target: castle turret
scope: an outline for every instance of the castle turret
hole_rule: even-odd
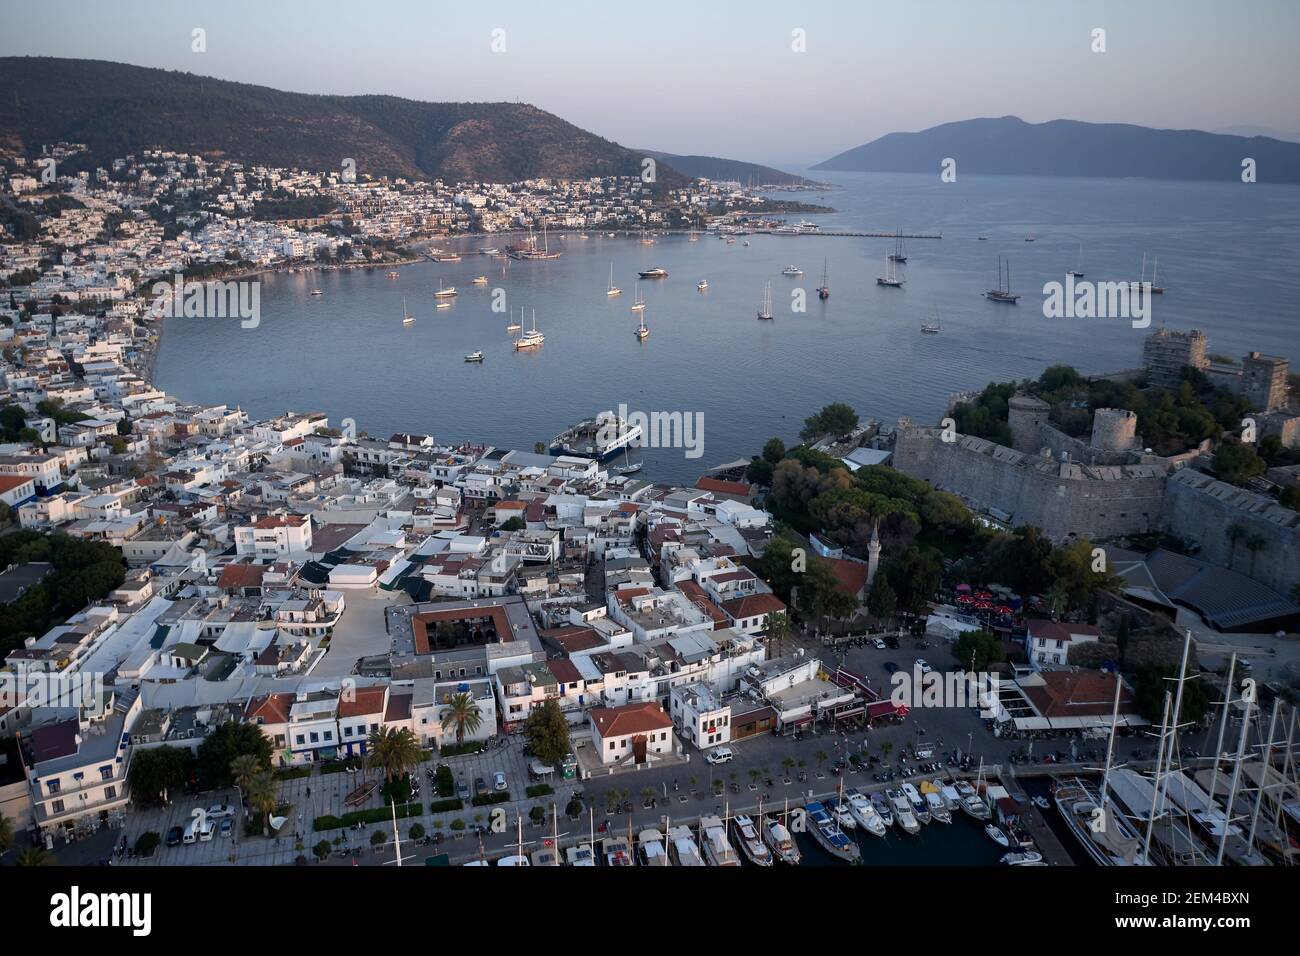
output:
[[[868,591],[874,582],[878,568],[881,549],[877,520],[873,525],[873,532],[868,547],[868,568],[867,585]]]
[[[1015,450],[1030,454],[1034,454],[1038,452],[1042,443],[1039,439],[1040,426],[1049,422],[1050,405],[1036,397],[1024,394],[1017,394],[1008,401],[1008,423],[1012,438],[1012,445]]]
[[[1093,424],[1090,446],[1100,451],[1117,452],[1130,450],[1136,446],[1136,415],[1129,410],[1112,408],[1098,408],[1094,414]]]

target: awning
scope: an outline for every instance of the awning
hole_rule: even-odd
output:
[[[834,719],[838,720],[844,718],[855,716],[864,713],[865,709],[864,707],[855,707],[838,712],[833,715]]]
[[[814,718],[812,714],[808,714],[803,716],[784,722],[784,726],[802,726],[813,722]]]
[[[896,704],[891,700],[882,700],[867,706],[866,711],[869,717],[874,720],[881,717],[896,716],[905,717],[909,711],[906,705]]]

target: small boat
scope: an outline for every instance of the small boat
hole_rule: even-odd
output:
[[[708,289],[708,284],[707,280],[701,279],[697,284],[697,291],[704,291]]]
[[[934,321],[923,323],[920,330],[922,334],[939,334],[942,330],[940,321],[936,310],[934,316]]]
[[[313,289],[310,293],[311,296],[319,296],[323,295],[322,290],[318,289]]]
[[[771,850],[777,860],[782,863],[796,865],[800,863],[802,856],[789,831],[779,817],[764,817],[761,831],[764,841]]]
[[[751,245],[750,244],[749,240],[744,240],[743,245],[744,247],[748,247]],[[734,240],[727,240],[730,242],[734,242]]]
[[[1006,848],[1010,848],[1010,839],[1002,829],[997,826],[992,824],[987,824],[984,829],[988,836],[1002,847]]]
[[[488,282],[487,276],[482,275],[475,277],[471,282],[476,285],[486,285]]]
[[[887,827],[871,801],[856,788],[851,788],[845,791],[845,796],[854,819],[859,827],[877,837],[883,837],[887,831]]]
[[[924,794],[931,819],[944,824],[951,824],[953,818],[951,812],[944,802],[940,793],[937,788]]]
[[[484,353],[480,350],[476,350],[466,355],[464,361],[468,363],[482,363],[484,359]]]
[[[1051,804],[1047,797],[1038,794],[1031,799],[1031,803],[1036,807],[1042,810],[1046,810],[1050,808]]]
[[[1031,236],[1026,236],[1024,239],[1025,242],[1034,242],[1035,238]]]
[[[985,821],[990,819],[991,813],[987,804],[977,795],[973,795],[963,799],[961,806],[963,811],[978,821]]]
[[[636,473],[643,467],[643,463],[639,462],[635,463],[630,462],[630,458],[628,452],[628,446],[624,445],[625,461],[623,465],[612,468],[617,474],[624,475],[628,475]]]
[[[857,824],[849,806],[846,802],[842,801],[833,805],[828,805],[828,809],[831,813],[838,824],[843,830],[856,830]]]
[[[641,864],[647,866],[658,866],[663,867],[672,865],[665,848],[663,834],[657,828],[646,828],[639,833],[637,839],[638,848]]]
[[[931,815],[926,801],[911,783],[902,783],[901,789],[911,807],[914,817],[922,824],[928,824],[931,820]]]
[[[448,309],[452,308],[453,303],[449,301],[440,301],[436,303],[436,309],[441,310]]]
[[[892,804],[895,818],[897,825],[909,834],[915,834],[920,832],[921,826],[914,815],[911,803],[901,790],[894,787],[886,791],[886,795]]]
[[[823,803],[815,801],[805,805],[809,829],[816,842],[828,853],[838,859],[852,863],[858,862],[860,858],[860,850],[856,843],[849,838],[837,824]]]
[[[726,244],[735,244],[735,239],[730,237],[726,239]],[[745,245],[748,246],[748,241],[746,241]]]
[[[893,810],[889,801],[883,794],[878,793],[872,795],[870,799],[874,809],[884,824],[886,828],[893,827],[895,821]]]
[[[675,865],[680,866],[706,866],[696,845],[695,838],[690,829],[683,824],[669,829],[669,849]]]
[[[645,323],[644,312],[641,312],[639,325],[635,331],[634,329],[634,334],[638,341],[644,341],[650,334],[649,330]]]
[[[983,235],[981,235],[977,237],[978,241],[988,241],[989,236]]]
[[[764,320],[773,320],[771,290],[770,282],[765,285],[764,302],[757,314],[758,318]]]
[[[458,254],[452,253],[442,253],[438,254],[432,255],[429,257],[436,262],[447,262],[451,263],[460,262],[462,257]]]
[[[1072,270],[1067,271],[1067,276],[1078,278],[1083,278],[1085,274],[1081,269],[1083,245],[1081,241],[1079,247],[1076,268]]]
[[[739,867],[741,863],[739,856],[729,841],[723,821],[715,815],[705,815],[700,818],[699,824],[706,862],[711,866]]]
[[[607,837],[603,842],[603,850],[605,866],[633,866],[634,862],[628,838],[620,836]]]
[[[494,256],[499,254],[499,249],[496,247],[482,247],[477,250],[479,255]]]
[[[1042,862],[1043,859],[1041,853],[1034,851],[1028,851],[1024,852],[1013,852],[1002,855],[1000,862],[1004,864],[1016,866],[1019,865],[1036,865]]]
[[[506,332],[514,332],[522,329],[521,320],[518,322],[513,318],[513,307],[512,309],[512,314],[509,322],[506,327]],[[521,318],[522,320],[522,306],[521,308]]]
[[[829,299],[830,291],[828,281],[828,260],[824,260],[823,280],[821,286],[818,287],[817,292],[819,299],[824,300]]]
[[[440,279],[439,288],[432,294],[437,298],[448,298],[457,296],[458,292],[454,286],[450,286],[444,287]]]
[[[396,279],[400,277],[400,273],[395,270],[391,270],[386,273],[386,277],[389,279]]]
[[[635,312],[639,312],[644,310],[646,306],[645,300],[639,288],[634,291],[634,301],[631,307],[631,311]]]
[[[568,866],[593,867],[597,865],[594,852],[589,844],[583,843],[566,849],[566,861]]]
[[[404,296],[403,301],[403,317],[402,321],[405,326],[411,326],[415,321],[415,316],[407,312],[406,300]]]
[[[621,289],[615,286],[613,279],[614,266],[611,261],[607,292],[607,296],[616,296],[621,294]]]
[[[901,288],[905,280],[898,277],[897,272],[896,263],[887,257],[886,275],[877,277],[877,284],[881,286],[896,288]]]
[[[746,815],[738,815],[731,820],[740,846],[746,858],[752,863],[759,866],[771,866],[774,862],[773,854],[765,844],[751,818]]]
[[[791,264],[782,270],[782,274],[788,276],[801,276],[804,274],[802,270]]]
[[[657,279],[666,278],[668,274],[667,270],[658,267],[647,270],[639,271],[638,276],[643,279]]]

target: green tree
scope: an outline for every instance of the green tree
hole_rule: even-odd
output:
[[[1224,441],[1215,449],[1213,461],[1213,471],[1216,477],[1223,481],[1236,485],[1245,485],[1252,478],[1263,474],[1267,466],[1251,446],[1235,441]]]
[[[867,601],[867,608],[874,617],[883,622],[889,622],[896,612],[898,599],[887,579],[883,576],[878,574],[869,591]]]
[[[833,403],[826,406],[820,411],[807,419],[801,431],[801,437],[806,440],[812,440],[827,435],[837,435],[851,432],[858,427],[859,421],[856,411],[849,405],[842,403]]]
[[[187,748],[165,746],[138,751],[132,758],[129,775],[132,798],[143,805],[154,805],[168,803],[170,794],[183,789],[194,763],[194,758]]]
[[[233,782],[232,763],[241,755],[252,755],[263,770],[270,770],[273,744],[258,725],[231,721],[219,725],[200,745],[197,752],[197,775],[205,788],[218,789],[229,787]]]
[[[523,733],[533,755],[544,764],[554,767],[559,766],[570,750],[569,724],[557,702],[548,698],[539,706],[532,709],[523,726]]]
[[[952,652],[953,656],[960,669],[981,672],[987,671],[991,665],[1003,661],[1005,657],[1003,645],[996,635],[985,630],[964,632],[953,645]]]
[[[250,807],[257,813],[265,818],[267,833],[271,832],[270,817],[278,804],[278,788],[272,773],[264,772],[259,774],[250,781],[246,797]]]
[[[23,850],[16,855],[13,865],[21,867],[48,867],[57,865],[57,861],[53,854],[42,848],[31,847]]]
[[[786,457],[786,447],[782,439],[775,437],[768,440],[765,444],[762,451],[762,459],[774,466]]]
[[[15,833],[12,820],[0,812],[0,858],[13,846]]]
[[[521,531],[525,529],[526,525],[523,519],[518,516],[512,516],[500,526],[502,531],[510,532]]]
[[[386,782],[390,783],[420,763],[424,755],[417,739],[410,729],[381,726],[369,734],[368,742],[367,765],[383,772]]]
[[[1162,717],[1165,694],[1173,689],[1178,670],[1176,665],[1153,666],[1141,667],[1134,679],[1135,705],[1146,719],[1158,725]],[[1178,717],[1180,723],[1199,724],[1209,710],[1210,704],[1209,696],[1201,683],[1194,680],[1185,680],[1183,686],[1182,710]]]
[[[247,753],[236,757],[231,761],[230,770],[232,781],[242,792],[246,792],[253,778],[265,769],[255,754]]]
[[[453,729],[457,747],[462,745],[466,736],[476,733],[482,724],[483,720],[481,709],[468,692],[460,692],[448,698],[442,718],[442,724]]]
[[[790,633],[790,623],[788,615],[783,612],[775,612],[769,615],[767,625],[767,636],[770,649],[771,647],[770,657],[779,657],[784,643]]]

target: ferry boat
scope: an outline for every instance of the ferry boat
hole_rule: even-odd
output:
[[[608,286],[607,291],[607,296],[616,296],[621,294],[621,289],[615,286],[613,280],[614,266],[611,261]]]
[[[700,818],[699,826],[701,833],[701,841],[704,846],[704,855],[709,866],[739,867],[741,863],[739,856],[729,841],[723,821],[715,815],[707,815]]]
[[[762,320],[773,320],[771,290],[770,282],[765,285],[764,301],[757,314],[757,317]]]
[[[877,285],[894,288],[901,288],[905,280],[898,278],[896,264],[887,257],[886,272],[885,276],[877,276]]]
[[[804,274],[802,270],[791,264],[782,270],[782,274],[788,276],[801,276]]]
[[[907,833],[913,835],[920,832],[921,826],[914,814],[910,803],[902,791],[896,788],[892,788],[886,791],[886,795],[892,804],[897,825]]]
[[[318,289],[313,289],[310,293],[311,296],[319,296],[323,295],[322,290]]]
[[[895,819],[891,805],[888,799],[883,794],[877,793],[870,796],[872,806],[886,828],[892,827],[895,823]]]
[[[638,341],[643,341],[649,336],[650,332],[645,323],[644,311],[642,312],[640,318],[640,323],[636,330],[634,330],[634,334]]]
[[[708,290],[708,284],[707,280],[701,279],[697,284],[697,290],[702,292]]]
[[[737,815],[732,820],[738,842],[746,858],[752,863],[759,866],[771,866],[774,862],[773,854],[765,844],[751,818],[746,815]]]
[[[472,284],[479,285],[486,285],[488,282],[487,276],[481,275],[476,277],[472,280]]]
[[[883,837],[887,831],[886,825],[870,800],[854,787],[844,792],[851,814],[859,827],[877,837]]]
[[[544,335],[536,327],[535,308],[532,314],[532,328],[514,341],[514,347],[516,351],[527,350],[539,347],[544,344]]]
[[[625,836],[612,836],[603,841],[603,853],[605,866],[633,866],[634,862],[629,841]]]
[[[450,286],[444,287],[440,279],[439,288],[433,292],[434,298],[449,298],[457,296],[458,292],[454,286]]]
[[[810,832],[813,837],[824,850],[836,858],[851,863],[859,862],[860,851],[856,843],[849,839],[831,817],[823,803],[815,801],[805,805]]]
[[[637,839],[638,848],[641,864],[645,866],[655,866],[664,867],[672,865],[665,848],[663,833],[656,828],[646,828],[639,832]]]
[[[694,836],[689,828],[683,824],[669,829],[669,839],[670,853],[676,866],[704,866],[705,864],[697,848]]]
[[[802,856],[789,831],[779,817],[764,817],[762,824],[761,831],[764,841],[771,850],[777,861],[787,864],[796,865],[800,863]]]
[[[643,279],[655,279],[666,278],[668,275],[668,271],[660,267],[656,267],[648,270],[639,271],[638,276]]]
[[[1091,784],[1080,778],[1057,781],[1053,799],[1067,827],[1095,863],[1102,866],[1124,866],[1149,865],[1140,848],[1139,835],[1124,815],[1116,812],[1109,802],[1103,807],[1101,798]]]
[[[985,297],[992,301],[1008,304],[1016,304],[1021,296],[1010,291],[1011,286],[1010,279],[1010,262],[1006,263],[1006,285],[1002,285],[1002,260],[999,256],[998,264],[999,270],[998,287],[985,292]]]
[[[584,420],[552,439],[549,449],[551,455],[572,455],[606,461],[621,451],[637,442],[642,436],[642,427],[618,418],[613,411],[605,411],[594,417]]]
[[[926,802],[911,783],[902,783],[901,789],[911,807],[914,816],[920,824],[925,824],[931,823],[931,815]]]
[[[597,865],[595,855],[590,845],[585,843],[566,849],[566,861],[568,866],[583,867],[593,867]]]
[[[468,363],[482,363],[484,359],[484,354],[482,350],[475,350],[465,356],[464,361]]]

